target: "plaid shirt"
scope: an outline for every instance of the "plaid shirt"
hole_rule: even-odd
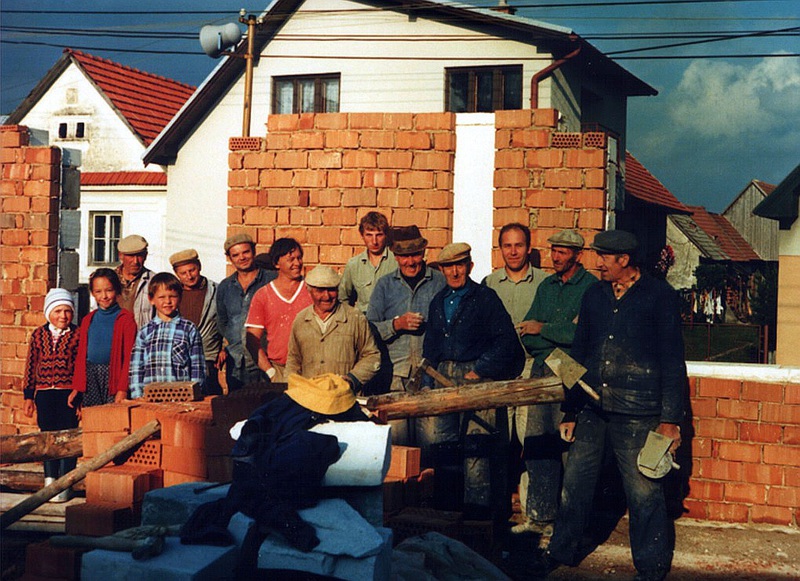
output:
[[[130,363],[130,397],[134,399],[142,396],[145,385],[154,382],[185,381],[197,381],[203,383],[205,379],[205,360],[200,335],[194,324],[179,316],[168,322],[156,317],[138,332]]]

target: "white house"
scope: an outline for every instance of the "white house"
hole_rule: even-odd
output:
[[[80,245],[78,249],[80,264],[79,280],[85,283],[95,267],[117,265],[116,240],[130,234],[142,234],[150,244],[148,267],[159,270],[169,266],[167,259],[171,250],[166,244],[165,228],[167,175],[160,165],[144,166],[141,157],[145,149],[193,92],[193,87],[78,51],[65,48],[63,55],[12,114],[6,123],[28,126],[40,142],[81,151]]]
[[[460,168],[475,170],[475,164],[458,164],[462,149],[476,144],[479,156],[486,152],[489,172],[493,167],[493,110],[555,108],[561,113],[560,128],[567,132],[595,126],[619,141],[614,151],[625,152],[627,97],[657,94],[654,89],[612,61],[571,30],[502,12],[435,0],[387,0],[274,0],[260,16],[263,23],[255,33],[255,62],[250,130],[253,135],[263,136],[268,115],[275,113],[330,112],[457,112],[459,126],[476,128],[458,137],[455,184],[456,210],[458,214]],[[226,234],[229,138],[241,135],[245,59],[225,57],[144,153],[144,161],[168,166],[167,211],[169,216],[192,216],[191,220],[169,220],[166,229],[167,247],[197,247],[209,277],[218,279],[226,275],[222,244]],[[491,212],[481,214],[491,232]],[[245,40],[237,48],[237,53],[247,52]]]

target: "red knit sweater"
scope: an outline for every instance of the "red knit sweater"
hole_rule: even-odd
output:
[[[119,391],[127,393],[128,389],[130,360],[137,333],[137,326],[132,313],[125,309],[121,309],[114,323],[111,347],[111,358],[109,364],[109,380],[108,393],[114,395]],[[79,330],[80,344],[75,367],[74,378],[71,388],[84,393],[86,387],[86,370],[88,343],[88,330],[96,310],[91,312],[83,319]]]
[[[75,364],[79,343],[79,336],[76,325],[70,325],[68,332],[62,335],[54,346],[49,325],[45,325],[34,330],[30,342],[26,363],[23,389],[25,399],[33,399],[35,389],[70,389],[72,385]]]

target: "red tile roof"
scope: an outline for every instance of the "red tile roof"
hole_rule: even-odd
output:
[[[683,213],[689,213],[689,209],[683,204],[629,152],[626,153],[625,172],[625,189],[631,195],[643,201]]]
[[[68,48],[63,51],[70,55],[77,64],[108,98],[147,146],[150,144],[194,92],[195,87],[119,64],[112,61]]]
[[[688,206],[693,213],[691,218],[701,228],[717,243],[722,251],[729,256],[730,260],[738,262],[761,260],[759,256],[750,245],[724,216],[710,212],[702,206]]]
[[[765,194],[765,195],[769,195],[775,190],[777,186],[760,180],[753,180],[756,184]]]
[[[119,186],[123,185],[146,186],[166,186],[167,182],[167,175],[162,172],[138,171],[121,171],[117,172],[82,172],[80,182],[82,186]]]

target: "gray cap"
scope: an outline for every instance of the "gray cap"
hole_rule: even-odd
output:
[[[608,230],[600,233],[596,235],[590,247],[600,254],[633,254],[638,248],[638,241],[635,235],[628,232],[620,230]]]
[[[456,263],[471,259],[471,247],[469,244],[462,242],[448,244],[444,247],[439,254],[435,264],[442,265],[454,264]]]
[[[306,285],[318,288],[331,288],[338,287],[341,277],[334,269],[329,266],[323,265],[318,265],[308,273],[308,274],[305,278]]]
[[[186,249],[173,254],[169,257],[169,261],[173,268],[180,266],[187,263],[199,261],[199,257],[197,251],[194,249]]]
[[[565,229],[555,234],[546,240],[553,246],[558,246],[581,249],[585,246],[585,240],[576,230],[570,229]]]
[[[230,250],[230,248],[238,244],[247,243],[255,246],[254,242],[252,238],[249,234],[245,233],[240,233],[229,236],[225,241],[224,244],[224,249],[226,253]]]
[[[117,246],[118,252],[124,254],[138,254],[146,251],[148,247],[148,243],[144,237],[133,234],[135,235],[130,235],[118,241]]]

